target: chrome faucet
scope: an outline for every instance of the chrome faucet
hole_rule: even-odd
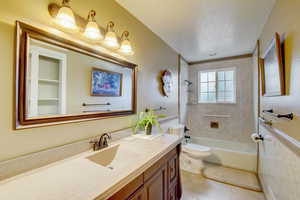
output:
[[[94,141],[96,140],[90,142],[92,145],[93,143],[93,150],[95,151],[108,147],[108,139],[109,141],[111,139],[111,135],[109,133],[105,133],[101,135],[99,140],[97,141],[98,140]]]

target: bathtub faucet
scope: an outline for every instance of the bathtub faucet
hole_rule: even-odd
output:
[[[189,131],[190,131],[189,127],[188,129],[187,126],[184,126],[184,133],[188,132]]]
[[[186,135],[184,137],[187,144],[191,138],[190,136]]]

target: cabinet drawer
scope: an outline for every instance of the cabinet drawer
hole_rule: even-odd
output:
[[[128,197],[134,193],[136,191],[142,186],[144,181],[143,179],[143,175],[141,175],[139,176],[123,188],[111,197],[110,196],[109,200],[123,200],[128,199]]]
[[[137,191],[131,196],[127,199],[129,200],[147,200],[147,196],[146,191],[144,187],[141,188]]]

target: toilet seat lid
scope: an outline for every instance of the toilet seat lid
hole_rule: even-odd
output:
[[[207,152],[211,151],[211,148],[204,146],[203,146],[196,144],[189,144],[191,143],[187,144],[182,146],[182,150],[185,152],[189,152],[191,153],[196,152],[194,153],[199,152]]]

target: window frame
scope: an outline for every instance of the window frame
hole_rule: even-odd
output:
[[[197,80],[197,85],[198,89],[196,90],[198,91],[197,96],[197,100],[198,104],[236,104],[237,102],[237,87],[236,82],[237,84],[236,77],[236,67],[229,67],[225,68],[217,68],[213,69],[201,70],[198,71]],[[218,72],[225,72],[228,71],[233,71],[233,101],[218,101],[218,84],[219,80],[218,79]],[[201,101],[200,95],[201,93],[201,73],[208,73],[211,72],[215,72],[215,87],[216,101]],[[209,82],[208,80],[207,83]],[[226,81],[225,79],[224,81]]]

